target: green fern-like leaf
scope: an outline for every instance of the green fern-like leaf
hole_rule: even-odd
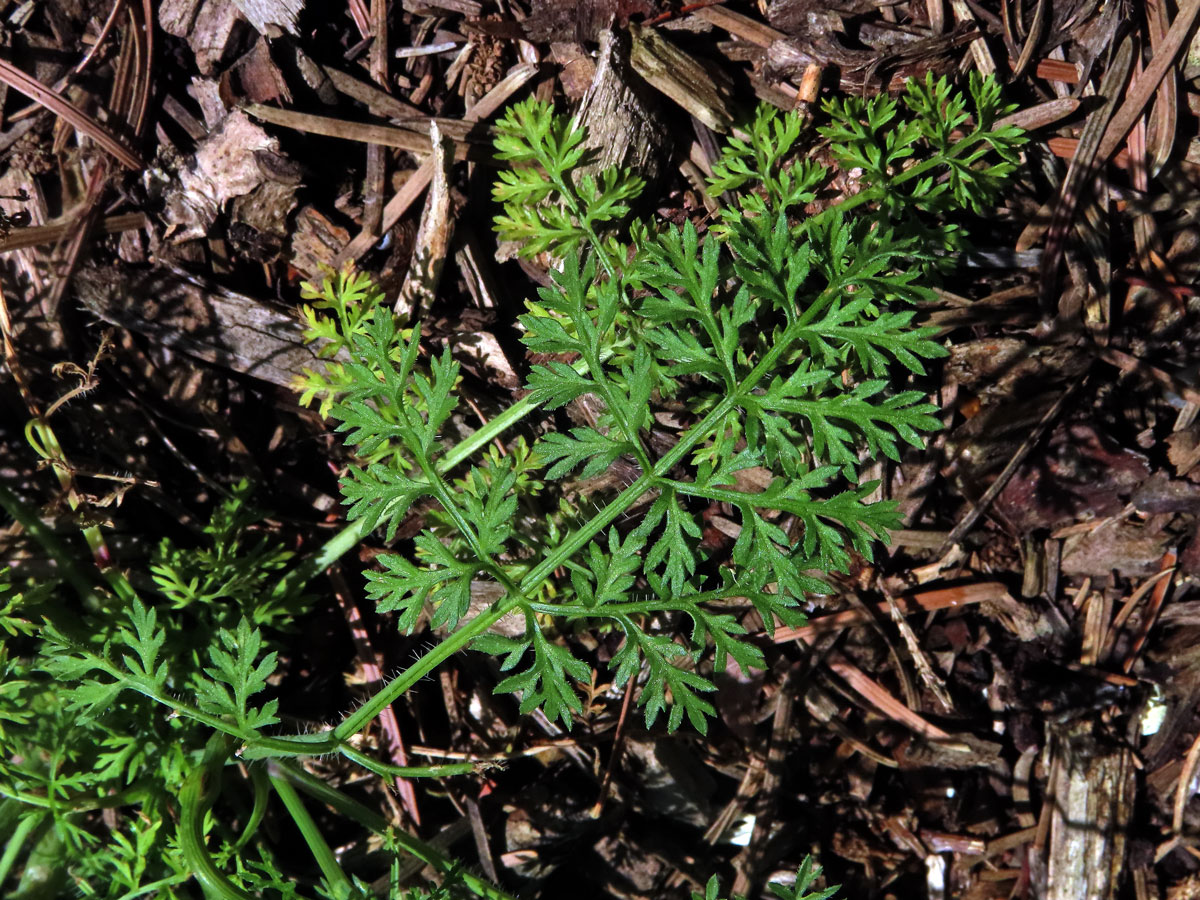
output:
[[[399,341],[391,317],[378,314],[347,343],[349,384],[331,411],[355,452],[368,458],[342,481],[350,516],[392,538],[417,501],[433,506],[412,552],[384,554],[367,592],[408,631],[431,609],[431,623],[449,630],[442,647],[470,646],[501,657],[501,693],[518,694],[522,711],[538,708],[567,724],[583,708],[574,683],[590,678],[591,667],[568,647],[566,628],[618,630],[624,639],[609,662],[618,685],[635,682],[649,724],[664,714],[671,730],[686,720],[701,730],[712,713],[710,671],[764,662],[735,609],[755,609],[767,628],[800,622],[803,599],[826,590],[820,573],[848,569],[854,553],[867,557],[899,522],[894,503],[868,500],[878,486],[859,482],[858,469],[870,459],[896,460],[940,426],[936,409],[914,382],[945,352],[932,329],[915,326],[915,306],[933,297],[929,280],[963,236],[938,218],[952,206],[980,209],[1015,166],[1020,134],[992,126],[1003,109],[994,83],[973,79],[966,93],[929,78],[898,99],[842,100],[827,104],[824,131],[838,164],[863,169],[860,192],[811,216],[804,213],[831,174],[809,158],[801,118],[763,109],[715,166],[711,187],[726,200],[707,234],[695,225],[626,224],[642,185],[622,171],[584,172],[586,138],[571,120],[532,98],[512,106],[497,126],[497,155],[512,166],[495,183],[498,233],[528,255],[548,251],[559,259],[519,324],[531,355],[524,396],[502,427],[483,429],[493,442],[520,419],[542,415],[524,463],[469,465],[485,441],[462,453],[445,430],[456,401],[457,369],[444,353],[422,369],[416,333]],[[723,503],[738,517],[732,549],[715,553],[699,516]],[[480,577],[499,585],[499,599],[467,624],[472,582]],[[508,613],[524,615],[525,631],[519,638],[484,634],[485,625]],[[540,463],[536,505],[523,474]],[[384,446],[404,448],[402,460],[373,457]],[[576,421],[569,429],[553,427],[563,410]],[[742,484],[753,468],[756,489]]]
[[[252,628],[248,620],[243,617],[235,630],[222,629],[216,634],[222,646],[210,646],[209,653],[212,665],[204,669],[204,676],[196,675],[193,685],[201,710],[223,716],[229,716],[241,729],[257,729],[280,721],[275,714],[279,701],[271,700],[258,709],[248,705],[250,697],[266,688],[268,680],[275,670],[277,656],[274,651],[263,654],[264,642],[258,629]]]
[[[512,669],[527,651],[533,651],[528,668],[501,681],[495,688],[497,694],[521,693],[521,712],[527,713],[540,708],[552,720],[557,719],[569,726],[572,720],[572,713],[581,711],[581,701],[570,681],[587,682],[590,672],[586,664],[572,655],[569,650],[549,641],[538,626],[532,625],[527,628],[527,640],[521,643],[504,645],[508,656],[501,668],[505,670]],[[479,643],[482,648],[495,648],[497,643]]]

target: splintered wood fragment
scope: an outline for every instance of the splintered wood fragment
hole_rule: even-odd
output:
[[[970,49],[977,68],[982,75],[994,75],[997,69],[995,62],[988,49],[986,41],[981,37],[976,37],[971,41]],[[956,23],[968,23],[973,26],[977,23],[965,0],[950,0],[950,4]],[[1038,17],[1035,17],[1035,27],[1041,14],[1044,3],[1038,5]]]
[[[348,11],[355,24],[360,36],[365,39],[372,36],[370,13],[362,0],[349,0],[348,4]]]
[[[261,34],[271,38],[280,38],[285,31],[293,35],[298,35],[297,23],[304,6],[303,0],[233,0],[235,4],[254,28]]]
[[[696,10],[692,13],[694,17],[726,31],[735,37],[754,44],[763,49],[769,48],[773,43],[786,37],[784,33],[742,14],[733,11],[719,5],[711,5]]]
[[[404,11],[419,15],[435,15],[446,11],[458,13],[469,19],[476,19],[480,17],[482,10],[482,4],[476,0],[429,0],[425,2],[418,0],[403,0],[402,4]]]
[[[928,721],[896,699],[888,691],[871,679],[844,657],[835,652],[826,659],[826,665],[877,710],[881,714],[905,726],[915,733],[929,739],[947,741],[952,739],[951,735]]]
[[[1052,100],[1021,109],[1010,115],[997,120],[994,124],[994,129],[999,130],[1011,125],[1029,131],[1047,126],[1075,113],[1081,102],[1074,98],[1062,98]]]
[[[346,244],[335,260],[335,267],[340,268],[348,262],[359,259],[379,238],[379,234],[387,232],[422,194],[431,181],[435,167],[435,160],[430,156],[412,173],[384,207],[379,233],[367,229],[363,230]]]
[[[200,4],[200,0],[161,0],[158,6],[157,15],[157,22],[161,30],[177,38],[187,38],[193,26]]]
[[[201,4],[192,25],[187,31],[186,39],[193,53],[197,68],[203,76],[214,76],[221,60],[226,57],[227,51],[235,41],[235,36],[243,33],[244,18],[234,3],[206,2]]]
[[[391,95],[374,85],[369,84],[330,66],[321,66],[322,70],[337,91],[368,106],[380,114],[394,119],[417,118],[425,118],[425,115],[419,108]]]
[[[934,670],[895,598],[884,589],[885,602],[891,617],[907,646],[912,660],[922,680],[942,705],[945,712],[952,712],[954,707],[944,683]]]
[[[387,151],[383,146],[376,144],[369,144],[366,148],[366,163],[362,189],[363,198],[362,221],[363,229],[371,231],[378,231],[382,218],[384,199],[384,190],[387,168]]]
[[[364,143],[393,147],[423,156],[429,152],[429,138],[423,131],[366,123],[362,123],[280,109],[252,103],[244,106],[245,112],[263,121],[297,131]],[[456,140],[465,140],[465,128],[456,128],[452,130],[462,131],[462,136]],[[459,155],[465,156],[465,150],[460,150]]]
[[[988,601],[1013,600],[1007,589],[1001,582],[983,582],[974,584],[926,591],[895,598],[896,607],[902,612],[909,615],[941,609],[952,608]],[[806,625],[792,628],[786,627],[777,628],[774,637],[776,643],[799,639],[807,641],[818,635],[864,624],[867,619],[866,611],[858,609],[852,609],[811,619]],[[876,604],[876,610],[885,614],[891,611],[886,601]]]
[[[188,111],[178,99],[168,94],[162,99],[162,108],[187,134],[193,141],[198,143],[207,135],[208,131],[203,124]]]
[[[453,155],[448,152],[447,141],[442,137],[436,123],[431,128],[432,158],[432,180],[416,238],[414,253],[405,279],[394,306],[395,313],[407,321],[418,308],[427,310],[435,299],[453,228],[449,182],[449,172]]]
[[[370,10],[371,28],[374,39],[369,50],[369,70],[372,78],[376,83],[384,86],[388,85],[388,59],[389,53],[388,30],[388,0],[371,0]]]
[[[462,332],[449,337],[447,341],[456,359],[469,371],[479,372],[504,389],[514,391],[520,388],[521,380],[510,363],[500,343],[492,333],[484,331]]]
[[[922,829],[919,833],[920,840],[934,853],[955,853],[970,856],[982,856],[986,851],[987,846],[984,839],[950,833],[938,832]]]
[[[1085,614],[1080,659],[1082,665],[1092,667],[1098,663],[1108,626],[1112,619],[1112,597],[1106,592],[1094,592],[1089,597]]]
[[[8,236],[0,240],[0,253],[57,242],[73,227],[71,223],[57,223],[19,228],[10,232]],[[137,230],[145,227],[147,220],[143,213],[127,213],[102,219],[96,226],[96,230],[108,234]]]
[[[1034,764],[1039,754],[1038,747],[1027,747],[1014,764],[1012,774],[1011,792],[1018,823],[1024,827],[1036,831],[1037,820],[1033,812],[1030,789]]]
[[[1104,744],[1091,735],[1090,724],[1075,726],[1059,737],[1058,748],[1061,764],[1049,789],[1053,796],[1050,815],[1050,839],[1047,857],[1046,900],[1112,900],[1117,896],[1125,859],[1126,835],[1135,794],[1135,775],[1133,755],[1127,747]]]
[[[734,120],[729,101],[731,86],[724,73],[704,65],[666,40],[656,30],[644,28],[631,21],[630,32],[632,38],[631,61],[634,69],[649,83],[711,129],[723,133],[729,130]]]
[[[1024,75],[1030,63],[1037,48],[1041,45],[1045,27],[1047,23],[1046,10],[1049,4],[1043,0],[1036,5],[1033,21],[1025,35],[1024,43],[1018,58],[1013,68],[1015,78],[1019,78]]]
[[[1029,843],[1035,839],[1037,830],[1037,825],[1031,825],[1020,830],[991,840],[987,842],[984,857],[992,858],[1003,854]]]
[[[364,230],[378,231],[382,220],[388,155],[383,145],[371,144],[366,149],[366,163],[362,189],[363,193],[362,223]],[[385,87],[388,83],[388,38],[386,0],[371,0],[370,14],[372,34],[374,39],[369,49],[369,71],[375,82]],[[376,105],[369,105],[372,116],[383,116],[382,108]]]

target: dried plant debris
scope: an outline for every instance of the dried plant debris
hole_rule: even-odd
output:
[[[170,190],[164,198],[165,209],[163,219],[167,227],[165,238],[176,243],[207,236],[229,201],[250,195],[270,180],[276,185],[249,206],[242,207],[243,213],[252,215],[260,227],[254,230],[278,234],[281,240],[286,231],[283,223],[295,205],[296,184],[285,184],[274,181],[270,158],[279,153],[279,142],[242,112],[234,110],[199,145],[193,158],[178,174],[178,186]]]
[[[552,0],[533,0],[529,15],[522,23],[522,29],[527,40],[539,42],[594,42],[614,19],[623,30],[633,18],[652,17],[664,11],[655,0],[634,0],[628,3],[615,0],[567,0],[563,3]]]

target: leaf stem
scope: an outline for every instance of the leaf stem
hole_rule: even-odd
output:
[[[236,885],[217,867],[207,848],[204,833],[204,820],[215,799],[214,783],[218,778],[231,749],[231,742],[227,736],[217,733],[210,739],[201,764],[188,776],[180,793],[180,820],[178,828],[178,838],[185,860],[207,895],[225,900],[256,900],[253,896]]]
[[[465,886],[478,896],[491,900],[518,900],[514,896],[458,867],[457,863],[437,850],[434,846],[393,826],[376,812],[304,771],[294,763],[280,761],[275,764],[278,772],[316,800],[327,805],[370,830],[381,835],[443,875],[459,878]]]
[[[367,536],[362,533],[362,522],[352,522],[345,526],[325,542],[316,554],[306,559],[282,577],[272,590],[272,599],[278,599],[298,591],[353,549]],[[480,449],[514,426],[538,407],[526,395],[466,438],[437,460],[435,467],[439,474],[445,475],[470,458]],[[0,505],[4,500],[0,494]]]
[[[331,731],[336,740],[344,740],[362,729],[388,706],[423,678],[443,661],[466,647],[473,639],[486,631],[489,627],[518,606],[522,599],[520,594],[505,596],[488,610],[472,619],[468,624],[453,633],[402,673]]]
[[[396,765],[381,762],[347,744],[344,744],[338,748],[345,757],[372,772],[386,778],[398,777],[403,778],[441,778],[474,773],[478,767],[472,762],[439,764],[424,766]]]
[[[330,847],[290,781],[283,774],[278,765],[272,762],[267,765],[268,778],[300,831],[334,896],[346,898],[356,897],[362,900],[362,894],[357,890],[343,871]]]

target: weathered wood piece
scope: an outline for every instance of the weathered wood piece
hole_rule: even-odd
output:
[[[315,346],[303,344],[303,324],[299,319],[251,297],[207,283],[183,271],[168,267],[139,272],[116,266],[83,269],[76,275],[75,285],[81,304],[103,321],[144,334],[159,343],[211,363],[287,388],[306,368],[321,371],[325,362],[316,357]]]
[[[731,101],[732,86],[727,76],[717,68],[707,67],[665,39],[657,31],[630,23],[632,42],[630,58],[633,68],[648,82],[712,130],[723,133],[729,130],[734,120]]]
[[[652,185],[662,173],[665,156],[669,149],[652,94],[646,89],[632,68],[630,40],[626,33],[607,30],[601,33],[595,74],[581,102],[576,121],[587,131],[585,163],[578,172],[597,175],[609,168],[628,168]]]
[[[233,0],[236,6],[256,30],[269,38],[279,38],[285,32],[295,35],[299,34],[297,24],[304,5],[303,0]]]
[[[1126,854],[1126,835],[1135,794],[1135,778],[1133,756],[1129,748],[1103,743],[1090,734],[1090,724],[1079,723],[1059,736],[1060,764],[1055,767],[1057,776],[1050,787],[1053,791],[1047,866],[1046,900],[1113,900],[1117,895]]]
[[[406,121],[411,127],[399,127],[358,122],[270,107],[250,102],[242,107],[246,113],[265,122],[297,131],[370,144],[397,148],[424,157],[430,152],[430,128],[436,123],[444,137],[459,143],[470,142],[484,144],[490,140],[486,133],[471,123],[448,119],[435,120],[428,117]]]
[[[370,107],[378,114],[394,119],[417,118],[425,118],[425,114],[417,107],[391,95],[375,86],[329,66],[321,66],[323,71],[337,91]]]
[[[448,152],[448,144],[434,122],[431,135],[433,169],[431,183],[419,227],[414,251],[409,269],[394,306],[394,313],[408,320],[418,308],[427,310],[435,299],[449,245],[454,229],[449,182],[450,168],[454,152]]]

